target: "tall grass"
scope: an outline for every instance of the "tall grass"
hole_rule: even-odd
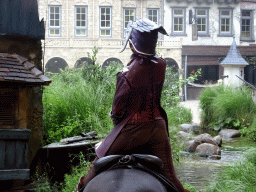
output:
[[[117,63],[113,63],[103,70],[100,65],[85,65],[83,69],[70,68],[63,71],[59,74],[47,74],[51,77],[52,82],[49,86],[45,88],[43,96],[44,114],[43,118],[44,132],[45,136],[44,140],[46,144],[58,141],[63,138],[77,135],[81,132],[88,132],[93,130],[97,132],[99,136],[105,136],[113,129],[113,123],[109,117],[109,113],[111,109],[115,91],[116,75],[118,71],[122,68],[122,65]],[[162,97],[164,108],[169,111],[170,124],[176,124],[184,122],[188,122],[192,119],[190,112],[185,110],[186,109],[169,104],[177,103],[173,98],[176,97],[180,86],[182,86],[186,80],[182,80],[182,83],[172,71],[168,67],[167,72],[166,81],[164,87]]]
[[[83,69],[67,69],[58,74],[51,74],[52,83],[49,86],[45,88],[43,96],[44,114],[43,119],[44,125],[45,139],[46,143],[54,142],[66,137],[77,135],[81,132],[88,132],[94,130],[99,133],[103,134],[107,134],[113,125],[108,115],[111,108],[112,103],[115,90],[116,71],[120,70],[121,66],[117,64],[114,64],[105,69],[101,69],[100,66],[87,66]]]
[[[200,107],[202,108],[201,121],[203,126],[211,125],[216,127],[216,129],[227,128],[233,128],[240,129],[238,128],[248,127],[252,122],[255,115],[256,110],[256,106],[251,96],[251,91],[249,88],[245,87],[236,88],[228,86],[221,86],[213,88],[207,88],[202,91],[200,97],[199,96],[200,102]]]
[[[234,165],[229,166],[223,170],[217,181],[212,184],[207,190],[207,192],[250,192],[255,191],[256,181],[256,149],[252,149],[248,154],[246,154],[244,159],[238,162],[234,163]]]

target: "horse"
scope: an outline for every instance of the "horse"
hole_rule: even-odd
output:
[[[162,160],[157,157],[152,155],[142,154],[134,154],[132,155],[112,155],[101,158],[96,161],[94,165],[96,174],[97,174],[86,186],[84,189],[80,190],[82,192],[178,192],[178,191],[171,182],[162,175],[161,175],[160,171],[163,166]]]

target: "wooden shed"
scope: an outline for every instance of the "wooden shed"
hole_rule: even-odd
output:
[[[41,120],[40,116],[36,118],[32,113],[39,108],[42,108],[41,104],[35,95],[34,89],[40,89],[41,85],[48,85],[52,81],[44,75],[41,71],[37,69],[33,63],[29,62],[29,60],[17,54],[0,53],[0,180],[26,180],[30,179],[30,174],[29,165],[33,158],[34,154],[31,154],[31,150],[36,144],[40,148],[42,139],[40,136],[42,132],[39,127],[34,127],[34,121]],[[32,147],[30,150],[29,143]]]
[[[4,0],[0,2],[0,94],[0,180],[1,190],[10,189],[24,184],[25,180],[30,178],[30,167],[37,152],[42,146],[43,135],[42,122],[43,111],[42,98],[42,85],[48,85],[52,80],[43,75],[42,58],[42,49],[41,42],[45,37],[44,20],[39,21],[38,4],[37,0],[18,0],[12,1]]]

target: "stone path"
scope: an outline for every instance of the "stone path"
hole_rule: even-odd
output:
[[[202,110],[200,109],[199,104],[199,100],[188,100],[186,101],[180,102],[180,105],[185,107],[191,109],[192,115],[193,115],[192,124],[196,125],[200,125],[200,114]]]

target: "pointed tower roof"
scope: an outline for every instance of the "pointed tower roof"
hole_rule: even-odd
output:
[[[228,53],[224,60],[219,64],[223,65],[249,65],[242,56],[236,45],[235,38],[233,38],[233,41]]]

